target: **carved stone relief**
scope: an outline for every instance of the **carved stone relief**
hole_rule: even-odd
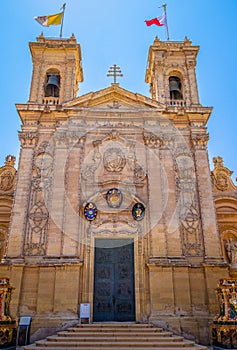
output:
[[[231,178],[233,172],[224,166],[223,162],[223,158],[218,156],[213,158],[214,168],[212,172],[212,176],[214,188],[219,191],[223,192],[228,191],[237,191],[237,187],[234,184]]]
[[[196,203],[196,188],[195,173],[194,164],[191,155],[185,154],[183,155],[179,155],[176,159],[176,165],[177,187],[179,190],[179,195],[180,199],[179,206],[179,215],[181,223],[180,230],[181,228],[182,251],[185,256],[203,256],[203,243],[202,243],[200,215],[199,214]]]
[[[0,191],[9,193],[13,193],[15,185],[16,177],[16,171],[14,167],[16,157],[9,155],[5,158],[5,164],[4,166],[0,168]]]
[[[225,259],[227,263],[229,263],[231,268],[233,269],[237,269],[237,226],[234,224],[226,224],[222,223],[224,224],[219,225],[220,238],[221,242],[222,252]]]
[[[103,140],[98,140],[93,142],[94,149],[93,151],[93,155],[85,161],[82,167],[82,179],[86,182],[95,182],[95,173],[98,168],[102,165],[105,171],[109,174],[119,174],[128,166],[133,173],[133,180],[135,184],[141,184],[145,180],[146,176],[146,172],[144,168],[137,160],[135,147],[135,143],[129,141],[121,138],[117,132],[112,132]],[[121,142],[117,142],[119,138]]]
[[[201,134],[193,134],[192,136],[192,140],[194,148],[198,149],[199,150],[206,150],[207,145],[209,138],[209,134],[205,134],[199,133]]]
[[[120,148],[116,147],[110,147],[104,152],[103,159],[104,168],[109,172],[121,172],[124,168],[126,164],[126,159],[124,154]]]
[[[43,143],[36,152],[34,156],[33,163],[31,187],[31,194],[29,210],[27,216],[27,223],[25,240],[24,247],[24,251],[26,255],[45,255],[46,245],[47,228],[49,216],[47,205],[49,193],[52,181],[52,174],[53,158],[47,149],[47,143]]]
[[[32,148],[36,146],[38,142],[38,132],[22,132],[24,131],[17,133],[19,134],[19,138],[22,147],[32,147]]]
[[[82,167],[82,179],[87,182],[93,182],[94,180],[94,176],[95,172],[98,168],[102,160],[102,156],[99,149],[100,142],[94,142],[93,144],[94,148],[93,157],[92,155],[92,160],[88,165],[86,161],[85,163]]]
[[[235,237],[227,237],[224,241],[224,246],[227,258],[228,258],[228,262],[231,264],[237,264],[237,238]]]
[[[200,232],[201,232],[200,221],[199,215],[198,212],[195,207],[191,205],[189,208],[186,208],[186,212],[183,219],[181,221],[182,244],[182,250],[184,255],[187,256],[202,256],[203,254],[202,244]]]
[[[1,172],[0,177],[0,189],[3,191],[7,191],[11,190],[14,184],[14,174],[9,170],[5,170]]]

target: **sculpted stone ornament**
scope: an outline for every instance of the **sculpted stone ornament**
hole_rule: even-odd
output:
[[[13,186],[14,182],[14,176],[11,171],[7,170],[6,170],[2,172],[0,176],[0,188],[2,191],[6,191],[10,190]]]
[[[227,239],[226,238],[225,244],[224,244],[226,252],[228,259],[231,264],[237,264],[237,241],[231,237]]]
[[[223,158],[218,156],[213,158],[214,168],[212,172],[212,177],[213,183],[216,189],[223,192],[231,190],[237,191],[237,187],[234,184],[230,176],[234,173],[224,166],[223,162]]]
[[[18,133],[20,142],[22,147],[35,147],[37,145],[38,141],[38,132],[20,132]]]
[[[162,144],[162,140],[157,136],[151,133],[145,133],[143,136],[144,144],[150,148],[159,148]]]
[[[209,134],[193,134],[192,137],[193,145],[196,149],[200,150],[204,150],[206,149],[209,138]]]
[[[8,165],[14,167],[16,159],[16,157],[11,155],[7,155],[5,159],[5,165]]]
[[[109,172],[121,172],[124,168],[126,164],[126,159],[124,154],[120,148],[115,147],[111,147],[106,150],[104,154],[103,159],[104,168]]]
[[[16,171],[14,167],[15,159],[17,159],[13,156],[9,155],[5,158],[5,164],[4,166],[0,168],[0,190],[4,192],[9,192],[9,191],[13,192],[14,188],[15,182]]]
[[[216,177],[216,185],[217,189],[221,190],[222,191],[226,191],[228,188],[228,179],[226,175],[224,174],[218,174]]]
[[[136,162],[134,169],[134,171],[135,183],[139,183],[143,181],[146,177],[146,172],[142,166],[137,163]]]

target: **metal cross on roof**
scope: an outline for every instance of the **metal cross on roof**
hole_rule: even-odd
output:
[[[114,83],[116,83],[116,78],[119,77],[123,77],[123,75],[121,71],[120,67],[115,64],[114,65],[110,67],[107,75],[108,77],[112,76],[114,79]]]

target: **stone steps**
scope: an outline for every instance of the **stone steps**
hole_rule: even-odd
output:
[[[33,344],[24,347],[25,350],[98,350],[102,349],[109,350],[131,350],[135,349],[142,350],[152,350],[156,349],[169,350],[193,350],[198,349],[206,350],[206,347],[197,345],[192,341],[185,340],[183,337],[174,335],[170,332],[163,331],[161,328],[156,328],[149,324],[122,323],[104,324],[77,325],[76,327],[71,327],[64,331],[60,331],[57,335],[49,336],[43,340],[37,341]]]

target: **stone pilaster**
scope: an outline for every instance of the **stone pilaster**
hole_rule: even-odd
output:
[[[165,258],[167,254],[166,247],[166,241],[164,224],[162,219],[162,215],[164,210],[164,199],[162,193],[162,177],[164,177],[164,174],[162,174],[162,166],[160,162],[159,150],[161,142],[162,142],[159,137],[153,134],[148,133],[144,135],[144,142],[147,149],[147,162],[149,185],[148,193],[149,203],[149,209],[150,237],[150,256],[153,257]]]
[[[65,181],[66,198],[65,205],[64,233],[63,242],[63,255],[78,255],[78,250],[79,240],[81,240],[81,237],[79,237],[79,210],[80,212],[79,194],[81,190],[80,187],[80,155],[83,150],[85,140],[77,135],[76,139],[74,138],[69,140],[70,144],[70,154],[68,158],[67,165],[67,171]]]
[[[165,218],[164,216],[166,231],[167,257],[174,257],[179,257],[182,255],[181,242],[180,231],[179,227],[180,225],[177,207],[178,202],[177,195],[175,179],[174,159],[171,150],[165,147],[161,152],[162,162],[164,169],[164,173],[166,177],[166,184],[165,191],[166,197],[165,213],[164,211]]]
[[[21,148],[18,171],[18,179],[20,179],[17,184],[13,209],[12,215],[12,219],[10,227],[9,239],[9,243],[7,251],[7,258],[21,257],[22,253],[26,223],[26,218],[28,207],[29,196],[31,179],[32,173],[32,165],[33,159],[34,149],[38,141],[38,136],[37,132],[19,132],[19,138],[21,142]]]
[[[197,84],[195,68],[195,62],[191,63],[188,64],[188,75],[190,87],[190,92],[191,104],[199,104],[199,100]]]
[[[205,133],[196,133],[192,132],[192,139],[194,150],[197,178],[198,191],[199,193],[200,209],[205,250],[205,255],[207,262],[209,262],[217,259],[218,260],[222,259],[219,236],[217,226],[216,215],[213,197],[210,171],[209,167],[208,156],[206,148],[209,136]]]
[[[39,60],[36,59],[33,61],[34,65],[33,63],[32,81],[30,92],[29,102],[33,102],[36,103],[39,97],[38,94],[41,89],[39,89],[40,81],[41,83],[40,70],[40,66],[41,64]]]
[[[54,136],[55,147],[54,162],[53,174],[52,201],[50,207],[49,213],[50,221],[49,219],[48,239],[47,256],[61,256],[62,252],[63,238],[63,230],[65,202],[66,191],[65,190],[65,181],[66,165],[68,154],[66,132],[60,132]]]

